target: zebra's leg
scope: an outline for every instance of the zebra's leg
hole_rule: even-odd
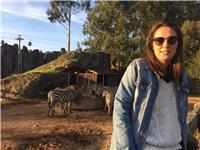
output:
[[[61,105],[61,109],[64,110],[65,110],[65,103],[62,103]]]
[[[48,106],[48,112],[47,112],[49,117],[53,117],[54,115],[54,111],[51,105],[49,108]]]
[[[47,113],[48,117],[52,117],[54,114],[52,108],[52,106],[51,99],[48,99],[47,108]]]
[[[50,113],[51,109],[50,106],[50,102],[48,100],[47,107],[47,114],[50,118],[51,117]]]
[[[54,117],[55,109],[56,105],[54,104],[52,107],[52,114]]]
[[[68,105],[66,101],[64,104],[63,102],[63,106],[64,114],[67,114],[68,109],[67,106],[68,108],[67,104]]]
[[[72,105],[70,100],[68,103],[68,109],[69,113],[71,113]]]

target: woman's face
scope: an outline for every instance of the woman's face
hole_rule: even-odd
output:
[[[163,26],[159,28],[155,31],[153,38],[152,46],[154,51],[154,53],[159,62],[165,67],[167,67],[174,56],[175,55],[178,44],[178,38],[176,32],[171,28],[167,26]]]

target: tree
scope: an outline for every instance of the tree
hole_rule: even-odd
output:
[[[5,42],[3,41],[5,40],[1,40],[1,46],[4,45]]]
[[[84,30],[83,31],[85,35],[88,35],[88,39],[86,39],[85,43],[86,47],[90,49],[90,51],[103,51],[112,54],[111,56],[111,60],[112,62],[116,62],[116,65],[112,64],[115,66],[119,69],[123,67],[125,65],[124,60],[126,63],[127,57],[125,56],[130,56],[133,50],[133,49],[137,49],[137,46],[136,41],[140,42],[138,37],[136,37],[133,41],[133,28],[134,28],[133,24],[133,20],[129,19],[131,18],[131,12],[136,11],[136,7],[133,5],[137,3],[135,2],[112,2],[106,1],[108,2],[96,2],[96,8],[88,12],[88,20],[84,26]],[[134,4],[132,5],[129,4]]]
[[[61,53],[65,53],[66,52],[65,48],[61,48]]]
[[[80,42],[77,42],[77,47],[76,51],[78,52],[82,52],[82,47],[80,46]]]
[[[185,62],[186,68],[190,62],[191,63],[193,57],[197,55],[196,54],[200,48],[200,21],[187,21],[189,20],[185,21],[181,28],[183,34],[184,46],[184,54]]]
[[[95,8],[88,11],[88,17],[86,22],[84,25],[83,33],[87,36],[84,42],[87,50],[95,52],[96,51],[103,51],[111,54],[113,59],[117,59],[116,63],[118,63],[120,68],[126,67],[132,57],[136,53],[143,51],[145,48],[145,39],[148,28],[156,21],[167,18],[175,22],[180,26],[184,23],[185,20],[191,20],[196,21],[200,20],[200,12],[199,14],[200,6],[200,2],[177,2],[173,1],[165,2],[128,1],[99,1],[95,3]]]
[[[51,0],[50,2],[51,8],[47,9],[47,11],[48,19],[53,23],[57,22],[61,24],[67,31],[68,29],[68,53],[70,50],[70,40],[71,22],[71,17],[72,15],[77,13],[85,9],[85,10],[89,10],[90,5],[90,1],[70,1],[72,0],[67,1],[63,1]],[[68,25],[65,25],[66,22],[68,22]]]
[[[199,79],[200,81],[200,60],[199,62],[200,54],[200,49],[196,52],[196,56],[195,54],[191,59],[191,60],[188,64],[187,71],[189,76],[194,79]]]

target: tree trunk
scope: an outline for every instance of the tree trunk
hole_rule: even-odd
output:
[[[71,6],[70,4],[69,15],[69,19],[68,24],[69,22],[68,27],[69,25],[68,34],[68,52],[70,52],[70,37],[71,23]]]

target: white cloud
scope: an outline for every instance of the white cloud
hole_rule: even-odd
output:
[[[4,2],[11,3],[16,3],[21,2],[25,3],[30,2],[48,2],[51,0],[1,0],[2,3],[6,3]]]
[[[25,13],[26,13],[26,17],[31,17],[35,19],[37,19],[43,21],[48,21],[46,12],[46,8],[39,7],[35,8],[37,7],[33,7],[30,5],[26,5],[25,10],[24,14]]]
[[[7,2],[2,2],[2,8],[0,8],[0,11],[8,13],[12,15],[15,15],[23,17],[31,18],[36,19],[42,21],[48,21],[46,13],[46,10],[47,8],[39,6],[35,7],[31,5],[31,3],[26,2],[28,1],[22,1],[18,2],[14,1],[5,1]]]
[[[84,11],[82,11],[73,15],[72,16],[72,21],[80,24],[84,24],[84,22],[85,22],[87,17],[87,13]]]
[[[49,22],[48,18],[47,20],[47,16],[46,12],[49,7],[50,7],[49,2],[49,0],[43,0],[42,2],[38,0],[31,1],[31,0],[18,1],[18,2],[15,0],[6,0],[8,1],[3,0],[2,4],[2,8],[0,8],[0,11],[3,12],[10,13],[8,14],[24,17],[35,19],[46,22]],[[85,22],[87,14],[83,11],[80,12],[76,14],[72,15],[72,22],[73,22],[77,23],[82,24]],[[41,2],[44,5],[40,5]],[[33,5],[33,4],[37,4],[38,5]]]

